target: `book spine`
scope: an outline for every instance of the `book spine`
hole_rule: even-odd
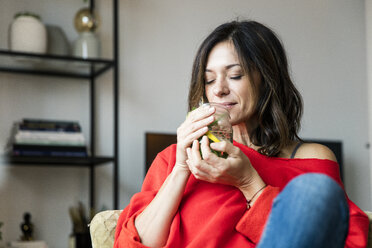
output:
[[[73,152],[71,151],[78,152],[86,152],[87,150],[88,149],[84,146],[60,146],[40,145],[22,145],[14,144],[13,146],[13,150],[32,151],[58,151]]]
[[[67,127],[49,126],[30,126],[22,125],[22,124],[19,126],[19,130],[32,131],[52,131],[69,132],[81,132],[81,128],[79,127]]]
[[[85,146],[86,144],[85,142],[77,141],[55,141],[51,140],[33,139],[18,139],[12,144],[21,145],[36,145],[55,146]]]
[[[36,123],[37,124],[42,123],[40,124],[49,123],[55,123],[64,125],[77,124],[79,123],[76,121],[57,120],[45,119],[39,119],[27,118],[23,118],[22,121],[23,123],[30,124]]]
[[[17,156],[44,156],[63,157],[85,157],[87,156],[87,152],[83,152],[67,151],[31,151],[17,150],[13,150],[12,153],[12,155]]]
[[[23,119],[19,126],[20,131],[21,130],[34,130],[45,131],[49,130],[54,131],[77,132],[81,132],[81,128],[78,122],[70,121],[58,121],[52,120],[30,119]]]
[[[78,145],[80,144],[84,145],[85,143],[84,135],[81,133],[74,133],[54,132],[32,131],[20,131],[15,134],[14,138],[14,142],[17,144],[33,144],[31,143],[40,144],[62,144],[66,143]]]

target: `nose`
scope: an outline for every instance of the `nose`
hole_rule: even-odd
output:
[[[222,97],[220,96],[228,95],[230,91],[228,85],[228,83],[224,77],[219,77],[218,79],[217,77],[215,84],[212,86],[214,86],[213,91],[214,95],[217,96]]]

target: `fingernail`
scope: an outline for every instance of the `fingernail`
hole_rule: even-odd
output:
[[[210,107],[208,110],[209,113],[213,113],[215,110],[215,108],[214,107]]]
[[[207,104],[203,104],[201,107],[202,109],[207,110],[211,107],[210,106],[207,102]]]

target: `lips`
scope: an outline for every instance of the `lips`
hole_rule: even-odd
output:
[[[224,103],[219,103],[229,109],[233,107],[233,106],[237,104],[238,103],[230,102],[222,102]]]

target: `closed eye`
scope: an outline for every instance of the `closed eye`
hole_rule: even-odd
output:
[[[240,80],[242,77],[242,75],[238,75],[236,76],[231,76],[230,79],[235,80]]]
[[[215,80],[214,79],[212,80],[208,80],[210,81],[205,80],[205,84],[207,84],[205,85],[213,83]]]

